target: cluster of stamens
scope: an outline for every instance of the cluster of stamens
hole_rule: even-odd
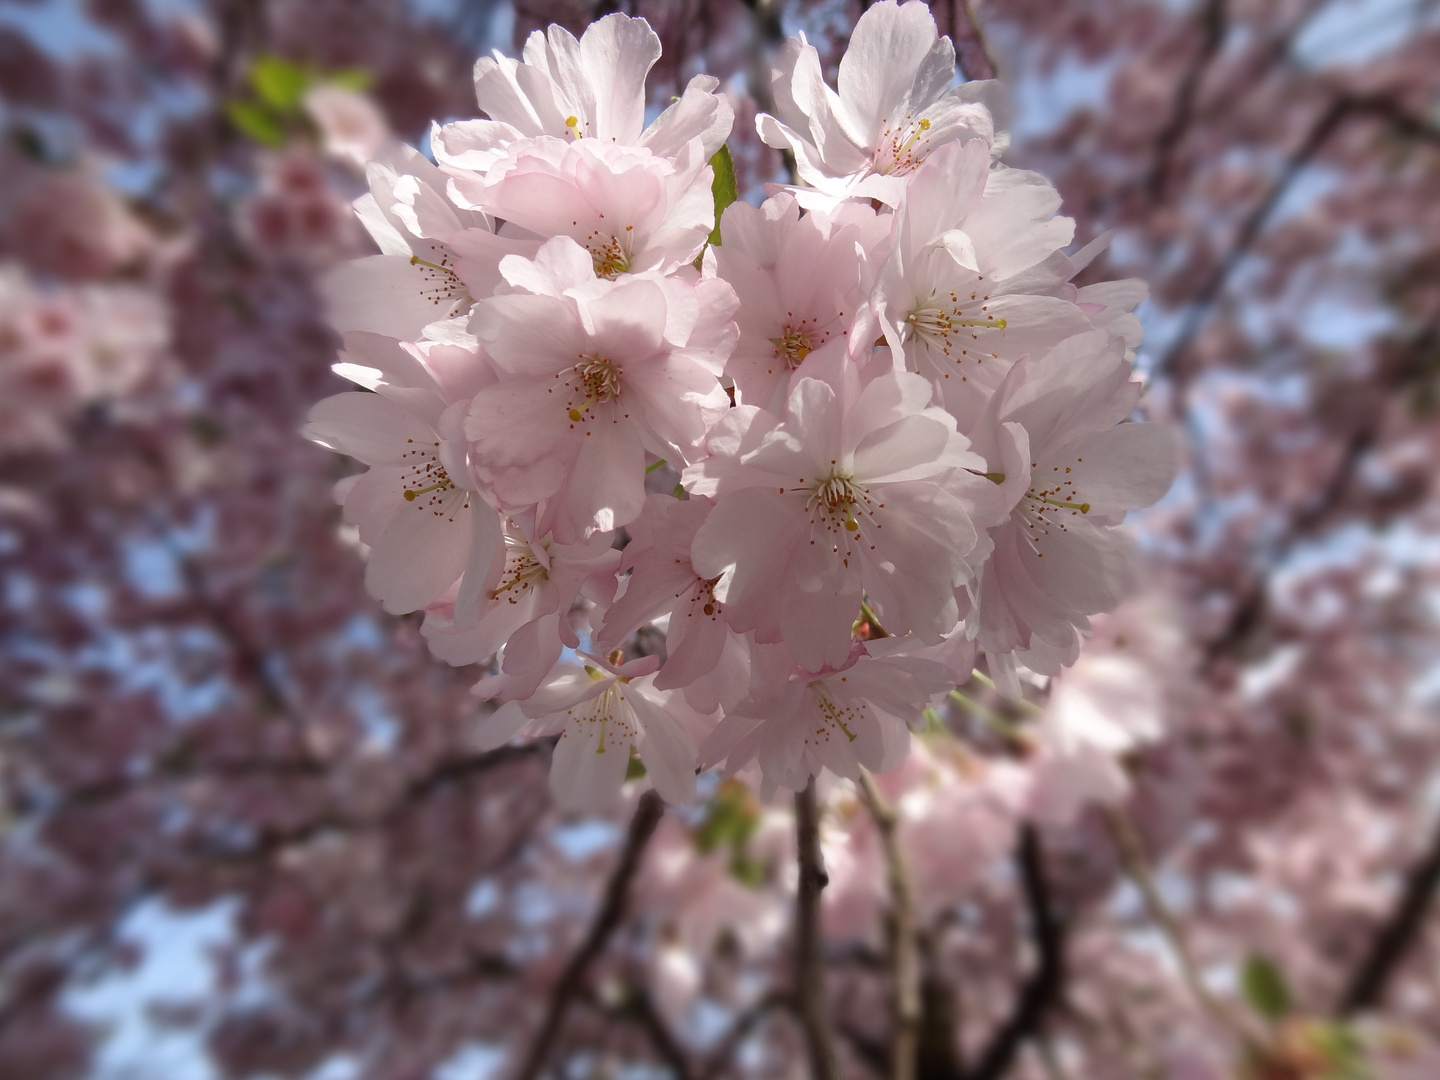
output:
[[[418,255],[412,255],[409,261],[411,265],[418,268],[423,280],[419,294],[430,301],[434,306],[444,308],[446,315],[455,314],[468,308],[473,302],[468,290],[451,265],[451,253],[432,243],[431,249],[435,254],[431,260],[423,259]]]
[[[406,471],[402,479],[402,495],[406,502],[419,503],[418,509],[429,509],[433,515],[453,521],[454,505],[443,500],[444,494],[457,486],[449,477],[438,456],[439,441],[429,444],[416,444],[414,439],[407,439],[407,450],[401,455]],[[461,508],[469,509],[468,494]]]
[[[820,726],[815,729],[813,735],[807,731],[805,735],[805,744],[817,746],[830,741],[831,731],[837,727],[853,743],[857,736],[853,728],[863,715],[864,704],[840,704],[828,692],[823,682],[816,681],[809,684],[820,719]]]
[[[947,304],[944,297],[936,294],[921,302],[906,316],[904,330],[907,337],[920,340],[959,364],[972,355],[971,351],[979,340],[978,329],[1003,330],[1008,326],[1007,319],[987,316],[989,295],[979,296],[977,290],[971,293],[968,303],[972,314],[968,316],[958,293],[950,290]],[[983,362],[985,353],[977,349],[973,356],[977,363]],[[970,342],[964,342],[967,331]],[[992,352],[990,357],[999,357]]]
[[[876,510],[884,509],[884,504],[872,501],[868,488],[855,482],[852,476],[833,469],[829,475],[812,483],[806,504],[812,529],[817,526],[829,534],[833,553],[841,555],[843,565],[848,567],[850,558],[855,554],[854,543],[865,543],[865,538],[860,536],[860,517],[868,517],[870,526],[877,530],[883,527],[876,517]],[[801,477],[799,482],[803,489],[807,481]],[[810,542],[813,546],[817,540],[812,536]],[[869,546],[873,551],[876,547],[872,542]]]
[[[569,737],[573,725],[577,735],[585,731],[585,725],[599,725],[598,744],[595,752],[602,755],[609,749],[617,749],[626,753],[640,732],[629,714],[628,707],[616,708],[617,704],[624,706],[623,692],[616,685],[612,685],[594,698],[565,712],[570,719],[561,735],[562,739]],[[613,745],[607,749],[606,742],[607,736]]]
[[[1044,557],[1038,546],[1050,534],[1052,527],[1062,533],[1070,531],[1066,519],[1088,514],[1092,505],[1087,501],[1082,501],[1071,478],[1073,466],[1054,465],[1049,479],[1037,474],[1032,474],[1032,484],[1017,509],[1028,528],[1027,539],[1038,557]],[[1076,458],[1076,464],[1083,462],[1083,458]],[[1037,463],[1032,463],[1032,469],[1038,469]]]
[[[614,401],[619,397],[623,370],[608,359],[581,354],[579,362],[566,372],[557,373],[555,377],[569,393],[566,399],[567,415],[573,424],[585,421],[594,404]]]
[[[715,618],[724,606],[715,599],[714,591],[721,578],[718,576],[707,579],[697,577],[693,585],[688,589],[675,594],[677,599],[683,598],[688,590],[690,595],[688,617],[695,617],[695,608],[698,604],[704,616]]]
[[[630,270],[631,262],[631,253],[629,249],[629,241],[634,225],[626,225],[621,235],[606,231],[604,226],[597,227],[584,237],[583,244],[591,255],[593,268],[597,277],[611,279]],[[578,218],[571,223],[578,226]],[[602,213],[598,216],[602,219],[606,216]]]
[[[795,370],[812,351],[824,344],[830,335],[828,330],[820,331],[812,318],[804,317],[796,322],[791,312],[787,312],[787,321],[780,335],[768,339],[775,347],[774,356],[784,362],[789,370]],[[773,373],[773,368],[766,372]]]
[[[500,584],[489,596],[493,600],[504,598],[512,605],[518,604],[525,592],[548,579],[548,571],[535,554],[529,544],[519,537],[507,533],[504,538],[505,550],[505,565]]]
[[[874,156],[875,171],[884,174],[906,174],[917,168],[928,154],[930,147],[929,131],[932,124],[928,118],[913,119],[908,113],[902,122],[892,127],[888,119],[881,121],[885,126],[878,139]]]

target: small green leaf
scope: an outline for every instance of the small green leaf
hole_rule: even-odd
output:
[[[646,776],[647,771],[643,762],[638,756],[632,753],[627,765],[625,781],[629,782],[641,779]]]
[[[1255,954],[1247,958],[1241,974],[1241,988],[1245,999],[1257,1013],[1267,1020],[1276,1021],[1286,1016],[1291,1009],[1291,998],[1288,986],[1281,972],[1265,957]]]
[[[300,65],[276,56],[261,56],[254,61],[250,73],[251,82],[256,92],[264,102],[283,115],[296,111],[311,81],[311,75]]]
[[[270,147],[278,147],[284,143],[285,136],[282,124],[269,110],[256,103],[239,101],[231,101],[226,104],[225,111],[228,118],[237,129],[258,143]]]
[[[724,210],[738,198],[738,189],[733,160],[727,145],[723,145],[709,160],[714,172],[712,188],[715,205],[715,225],[709,237],[709,243],[717,245],[721,243],[720,223]]]
[[[1346,1080],[1364,1075],[1363,1068],[1365,1055],[1363,1040],[1350,1028],[1340,1023],[1318,1023],[1314,1025],[1312,1039],[1314,1045],[1331,1066],[1331,1075],[1338,1080]]]
[[[329,72],[324,76],[323,81],[327,84],[359,93],[368,90],[374,81],[373,73],[363,68],[345,68]]]

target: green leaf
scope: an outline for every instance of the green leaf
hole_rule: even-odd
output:
[[[1241,973],[1241,988],[1245,999],[1257,1013],[1269,1021],[1276,1021],[1286,1016],[1291,1009],[1291,996],[1287,983],[1278,969],[1265,957],[1255,954],[1247,959]]]
[[[637,754],[632,753],[627,765],[625,780],[629,782],[641,779],[646,775],[647,771],[644,764]]]
[[[709,237],[709,243],[717,245],[721,243],[720,222],[724,209],[737,200],[738,192],[736,176],[732,157],[727,145],[722,145],[709,161],[714,171],[712,188],[715,205],[715,225]]]
[[[701,853],[708,853],[723,845],[728,845],[737,856],[759,824],[759,807],[749,789],[737,781],[727,780],[721,784],[706,806],[705,817],[696,829],[695,842]]]
[[[1312,1030],[1312,1043],[1326,1060],[1328,1067],[1325,1080],[1361,1080],[1366,1076],[1364,1046],[1359,1036],[1346,1025],[1335,1023],[1317,1023]]]
[[[363,68],[346,68],[328,72],[322,80],[327,84],[359,93],[368,90],[373,83],[374,77],[372,72]]]
[[[255,59],[250,72],[250,80],[256,92],[263,101],[282,115],[295,112],[311,82],[311,76],[302,66],[276,56],[263,56]]]
[[[285,134],[281,121],[263,106],[252,102],[232,101],[226,104],[225,111],[228,118],[240,131],[258,143],[270,147],[278,147],[285,142]]]

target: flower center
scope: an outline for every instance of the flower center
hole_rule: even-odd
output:
[[[571,392],[566,401],[567,413],[572,422],[582,422],[595,404],[615,401],[619,397],[623,370],[608,359],[593,357],[583,357],[565,377],[563,385]],[[584,395],[577,405],[575,398]]]
[[[689,615],[693,618],[695,605],[699,604],[704,615],[708,617],[714,617],[724,606],[714,598],[714,589],[722,578],[718,576],[710,579],[696,578],[690,603]]]
[[[952,291],[948,295],[948,300],[935,295],[920,303],[906,316],[901,332],[909,339],[917,339],[959,363],[970,351],[963,347],[966,331],[971,342],[978,341],[977,329],[1005,330],[1008,326],[1007,319],[985,316],[987,296],[978,298],[972,293],[969,306],[972,312],[968,316],[958,294]],[[984,359],[977,352],[976,361],[980,363]]]
[[[837,533],[841,527],[849,533],[858,533],[860,526],[856,514],[857,506],[862,513],[871,513],[868,491],[855,483],[850,475],[837,470],[812,485],[812,493],[806,503],[811,512],[821,515],[825,528],[832,533]],[[817,522],[812,517],[812,525]]]
[[[918,167],[928,153],[930,144],[928,133],[932,125],[929,119],[923,117],[917,120],[908,115],[901,122],[892,126],[888,120],[881,121],[885,126],[878,139],[874,155],[875,171],[884,174],[905,174]]]
[[[782,359],[791,370],[796,369],[813,350],[815,346],[812,336],[812,329],[804,324],[809,320],[802,320],[799,329],[787,323],[781,335],[769,339],[775,346],[775,356]]]
[[[621,748],[624,753],[639,734],[638,727],[633,721],[622,691],[613,684],[589,702],[565,711],[569,720],[560,738],[570,737],[573,728],[577,738],[593,733],[599,737],[595,753],[604,754],[609,749]],[[611,748],[606,746],[607,736],[612,742]]]
[[[431,248],[439,261],[422,259],[419,255],[412,255],[409,261],[412,266],[417,268],[422,278],[420,295],[445,312],[442,317],[448,317],[468,309],[474,303],[467,288],[450,265],[450,253],[433,244]]]
[[[490,595],[491,600],[499,600],[502,596],[512,605],[517,604],[526,591],[548,579],[548,571],[542,562],[537,558],[529,544],[519,537],[508,534],[504,538],[505,550],[505,566],[500,584]]]
[[[439,460],[438,451],[441,444],[437,441],[429,444],[416,444],[413,439],[407,439],[407,449],[401,456],[406,469],[402,477],[402,496],[406,502],[419,504],[416,509],[429,509],[436,517],[449,517],[455,506],[444,499],[445,493],[457,487]],[[468,509],[468,498],[462,507]]]
[[[585,244],[591,255],[596,276],[609,279],[629,271],[631,257],[623,239],[612,234],[607,235],[595,230],[586,237]],[[625,232],[631,232],[634,226],[627,226]]]
[[[1037,557],[1044,557],[1039,546],[1053,529],[1062,533],[1069,532],[1069,519],[1088,514],[1091,508],[1089,501],[1082,501],[1073,478],[1073,466],[1053,465],[1048,480],[1038,472],[1038,466],[1032,463],[1032,485],[1016,509],[1027,528],[1026,536]],[[1080,458],[1076,458],[1076,465],[1084,461]]]
[[[809,684],[809,689],[813,692],[815,702],[821,721],[821,726],[815,730],[813,736],[807,731],[805,741],[813,745],[829,741],[831,728],[838,728],[853,743],[857,737],[852,727],[860,712],[855,705],[842,705],[830,696],[823,682],[815,681]]]

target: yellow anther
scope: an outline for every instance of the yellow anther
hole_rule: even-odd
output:
[[[439,489],[444,489],[450,486],[448,480],[436,483],[421,489],[411,490],[407,489],[403,493],[404,500],[412,502],[420,495]]]
[[[409,261],[412,266],[417,265],[424,266],[455,277],[454,272],[450,267],[422,259],[417,255],[412,255]]]

